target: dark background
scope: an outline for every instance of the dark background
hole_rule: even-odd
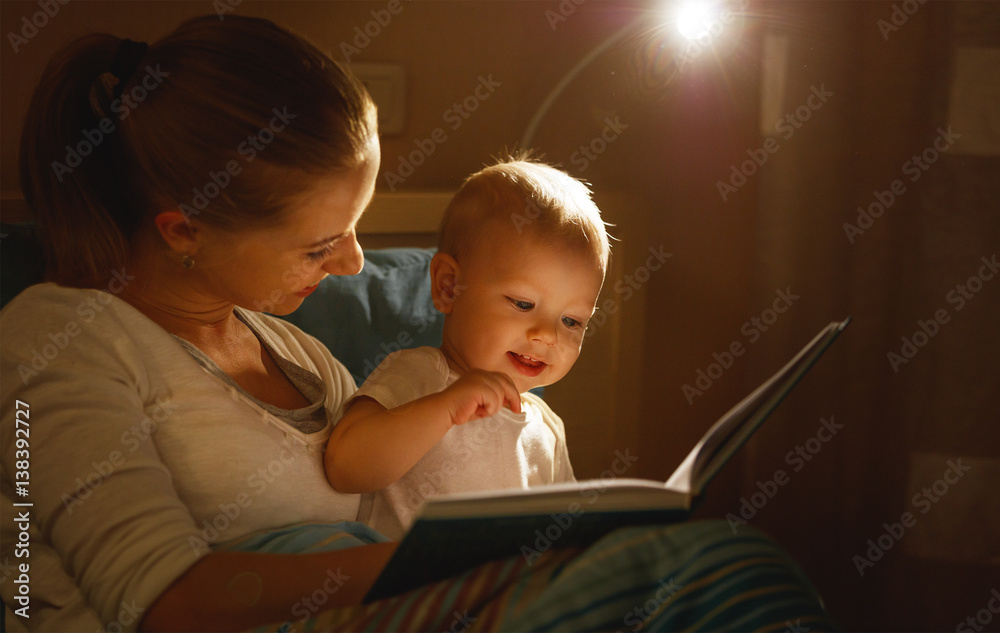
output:
[[[976,613],[992,615],[988,629],[1000,629],[1000,615],[982,611],[1000,584],[1000,459],[999,280],[969,283],[1000,250],[1000,69],[1000,2],[750,2],[744,13],[678,70],[672,59],[689,45],[673,29],[667,3],[590,0],[583,2],[451,2],[407,2],[352,61],[403,64],[407,79],[405,124],[402,133],[384,137],[379,194],[387,192],[385,174],[440,126],[448,135],[395,192],[453,191],[466,175],[518,141],[541,102],[575,64],[624,27],[629,33],[595,57],[554,102],[532,142],[550,160],[592,183],[618,242],[603,297],[610,318],[589,339],[577,368],[546,396],[565,421],[578,477],[598,477],[623,449],[639,457],[632,476],[666,478],[714,419],[771,373],[827,323],[851,314],[853,324],[713,485],[699,517],[738,517],[744,499],[760,506],[747,523],[772,535],[801,563],[840,624],[848,630],[951,630]],[[73,0],[15,51],[9,39],[3,45],[0,177],[4,222],[27,217],[17,189],[17,140],[32,88],[49,56],[72,38],[95,29],[153,42],[186,17],[216,11],[212,2],[95,2]],[[336,56],[387,2],[245,2],[233,12],[267,17],[303,33]],[[489,76],[500,85],[454,130],[444,115]],[[21,30],[23,17],[38,13],[38,3],[5,0],[0,6],[3,34]],[[860,234],[844,228],[897,181],[893,203]],[[768,160],[736,187],[731,170],[764,151]],[[695,386],[699,369],[719,376],[701,396],[685,397],[684,385]],[[859,573],[858,562],[879,538],[892,547]],[[710,366],[736,341],[746,350],[725,368]],[[930,151],[943,128],[961,136],[944,151]],[[778,289],[796,296],[784,312],[772,315]],[[672,253],[661,268],[646,268],[650,250]],[[926,152],[934,161],[916,172],[911,159]],[[959,284],[980,289],[963,302],[956,299]],[[823,419],[841,426],[835,435],[819,434]],[[603,150],[587,159],[580,146]],[[811,458],[796,462],[797,445]],[[952,464],[968,470],[955,480]],[[720,180],[736,188],[721,195]],[[905,364],[889,355],[911,353]],[[904,337],[921,346],[904,350]]]

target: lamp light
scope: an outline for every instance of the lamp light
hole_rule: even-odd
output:
[[[652,32],[654,38],[667,39],[663,34],[671,23],[675,23],[679,32],[689,41],[688,47],[695,46],[700,51],[705,45],[714,43],[737,14],[715,0],[690,0],[676,5],[675,11],[644,12],[601,42],[576,63],[556,84],[542,102],[530,120],[520,140],[520,148],[529,149],[533,138],[546,114],[562,93],[591,63],[610,48],[630,35]],[[678,68],[686,65],[686,61],[678,62],[679,58],[691,59],[693,55],[678,48],[670,62],[671,67],[665,71],[659,68],[654,70],[667,79],[659,82],[661,87],[669,84],[678,73]],[[738,0],[739,9],[744,10],[750,0]],[[660,50],[670,45],[668,41],[651,48]],[[655,19],[656,24],[649,28],[650,16]]]

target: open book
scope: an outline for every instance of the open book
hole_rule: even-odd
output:
[[[388,564],[365,598],[367,602],[391,596],[421,585],[451,577],[487,561],[521,555],[529,562],[549,548],[586,546],[615,528],[647,524],[662,524],[684,520],[694,508],[708,483],[769,415],[850,321],[850,317],[828,325],[783,367],[719,419],[698,442],[667,482],[628,478],[582,481],[531,488],[447,495],[428,499]]]

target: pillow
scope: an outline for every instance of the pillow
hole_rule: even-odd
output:
[[[295,312],[282,317],[318,339],[345,365],[359,386],[389,353],[403,349],[424,346],[437,347],[441,345],[444,315],[435,309],[432,302],[429,268],[435,249],[407,248],[365,250],[364,268],[357,276],[328,276]]]
[[[433,306],[429,268],[431,260],[436,252],[434,248],[388,248],[364,251],[365,263],[362,271],[356,276],[328,276],[296,311],[282,317],[320,340],[340,362],[346,366],[359,386],[387,355],[398,350],[424,346],[439,347],[442,341],[444,315]],[[544,397],[544,387],[536,387],[530,391],[540,397]]]
[[[359,385],[387,354],[399,349],[423,346],[440,346],[444,316],[434,308],[431,299],[429,265],[436,249],[395,248],[365,251],[365,264],[362,272],[354,276],[328,276],[295,313],[282,317],[317,338],[329,348],[334,357],[344,363]],[[44,260],[33,223],[2,223],[0,230],[0,308],[28,286],[43,281]]]
[[[436,249],[431,248],[389,248],[364,251],[365,266],[357,276],[328,276],[294,313],[282,317],[318,339],[345,365],[359,386],[389,353],[406,348],[441,345],[444,316],[434,308],[431,297],[429,266]],[[31,223],[25,224],[4,224],[0,226],[2,263],[0,267],[0,307],[26,287],[42,280],[43,258]],[[531,391],[541,396],[545,390],[538,388]]]

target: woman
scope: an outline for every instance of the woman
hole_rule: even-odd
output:
[[[36,624],[50,629],[94,627],[118,630],[235,630],[318,615],[312,624],[353,630],[379,616],[378,628],[597,628],[639,625],[751,626],[747,609],[726,607],[722,621],[663,607],[684,604],[666,582],[676,573],[727,598],[733,590],[708,581],[748,565],[708,567],[733,539],[693,537],[690,529],[619,533],[583,553],[548,554],[531,566],[516,560],[485,566],[459,578],[369,606],[357,606],[395,547],[354,521],[360,497],[338,494],[326,483],[321,455],[340,405],[356,388],[345,368],[308,334],[260,312],[287,314],[327,275],[356,274],[363,262],[354,227],[372,196],[380,158],[374,106],[359,83],[306,41],[261,19],[214,16],[190,20],[151,46],[107,36],[83,37],[53,59],[35,92],[22,139],[22,186],[42,233],[50,282],[24,290],[2,313],[3,426],[4,464],[14,463],[18,408],[30,409],[31,568]],[[290,555],[213,550],[214,545],[276,532],[282,526],[340,522],[335,551]],[[823,615],[808,587],[796,579],[792,610],[764,609],[774,622],[809,612],[811,629],[822,628]],[[755,536],[783,578],[793,575],[774,547]],[[6,498],[23,482],[6,468],[2,482]],[[595,604],[607,605],[600,619],[579,619]],[[756,571],[739,582],[754,584]]]

